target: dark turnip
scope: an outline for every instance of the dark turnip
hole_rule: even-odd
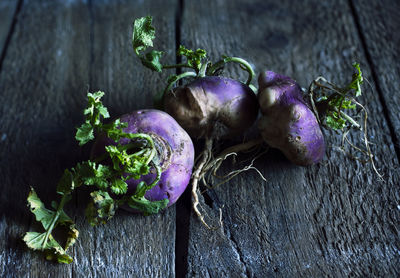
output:
[[[167,92],[164,96],[164,103],[165,111],[174,117],[183,128],[194,138],[224,138],[243,133],[253,124],[257,117],[258,111],[258,106],[257,99],[253,91],[246,85],[238,81],[224,77],[214,76],[207,76],[202,78],[198,78],[186,85]]]

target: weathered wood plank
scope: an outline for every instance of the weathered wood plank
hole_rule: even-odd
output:
[[[377,79],[378,90],[382,95],[385,106],[393,128],[395,138],[395,144],[397,145],[398,155],[400,155],[400,119],[399,115],[400,111],[400,96],[399,98],[400,85],[398,81],[400,74],[400,35],[399,31],[400,27],[400,1],[394,1],[386,0],[384,1],[350,1],[354,4],[356,18],[358,22],[362,38],[367,48],[366,52],[369,57],[369,61],[374,70],[373,78]]]
[[[291,165],[277,152],[272,151],[255,163],[269,181],[265,183],[253,173],[246,173],[209,193],[212,203],[212,209],[203,203],[202,208],[213,217],[218,217],[218,207],[222,207],[224,230],[207,231],[194,216],[190,219],[188,277],[289,277],[294,276],[317,277],[374,276],[395,276],[399,274],[399,232],[398,225],[400,214],[398,207],[400,196],[398,163],[389,129],[377,96],[367,90],[364,102],[368,101],[371,116],[369,133],[371,141],[380,143],[373,147],[379,169],[385,176],[385,181],[379,181],[370,168],[344,157],[335,147],[339,144],[339,138],[327,131],[326,136],[329,148],[326,159],[320,165],[304,168]],[[346,83],[351,75],[351,63],[355,59],[361,62],[366,77],[371,76],[357,32],[348,1],[323,2],[312,1],[203,1],[186,1],[182,29],[182,43],[190,47],[205,47],[213,57],[223,54],[229,54],[246,58],[255,63],[257,70],[271,69],[294,77],[305,88],[312,79],[321,74],[338,83]],[[235,68],[228,73],[244,78]]]
[[[157,27],[157,47],[168,50],[166,59],[175,59],[175,25],[174,16],[176,5],[175,1],[124,1],[93,1],[91,10],[92,29],[93,33],[90,91],[101,90],[106,91],[105,102],[109,108],[111,115],[118,116],[134,110],[152,107],[152,98],[159,88],[160,79],[167,76],[153,73],[143,67],[133,53],[131,44],[132,24],[134,18],[150,14],[154,16],[154,23]],[[82,233],[76,249],[76,262],[74,266],[74,276],[79,277],[146,277],[175,277],[175,207],[171,207],[161,214],[147,217],[120,212],[106,225],[100,227],[92,228],[84,221],[83,217],[78,217],[78,223]],[[78,207],[82,212],[86,199],[79,199],[80,203]]]
[[[4,0],[0,2],[0,54],[3,53],[6,41],[7,38],[10,32],[14,16],[15,13],[18,5],[18,1],[16,0]]]
[[[0,122],[1,138],[0,151],[1,155],[0,178],[1,182],[0,221],[1,240],[0,245],[0,277],[72,277],[72,265],[56,265],[45,260],[43,256],[29,251],[22,242],[21,237],[25,232],[38,226],[29,224],[33,219],[26,205],[26,199],[30,186],[34,186],[42,199],[48,204],[55,196],[55,186],[64,168],[72,166],[80,157],[80,152],[73,135],[76,125],[82,120],[78,116],[84,104],[81,97],[89,80],[90,47],[87,41],[89,34],[89,15],[86,1],[25,1],[20,11],[12,38],[10,42],[0,75]]]

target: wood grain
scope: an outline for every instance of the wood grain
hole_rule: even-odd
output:
[[[258,160],[256,164],[269,182],[264,182],[253,173],[246,173],[232,181],[208,192],[211,205],[202,204],[203,210],[215,220],[208,220],[217,226],[218,209],[222,208],[224,226],[216,232],[206,230],[195,217],[191,217],[188,257],[188,277],[289,277],[294,276],[317,277],[374,276],[398,276],[399,251],[399,230],[397,226],[400,217],[398,180],[399,176],[398,163],[388,125],[383,115],[379,99],[370,90],[366,90],[367,96],[362,100],[370,106],[370,140],[380,144],[373,147],[379,169],[385,176],[385,181],[379,181],[369,166],[350,160],[336,149],[340,139],[332,133],[326,132],[328,148],[326,158],[320,165],[304,168],[293,166],[276,151],[271,151]],[[243,57],[254,63],[257,70],[270,69],[293,77],[305,88],[313,78],[321,74],[335,82],[343,84],[350,79],[352,70],[350,65],[355,60],[360,61],[367,77],[371,75],[348,1],[323,2],[317,1],[281,1],[277,3],[270,1],[221,1],[186,2],[182,26],[182,43],[190,47],[207,49],[214,60],[221,54]],[[240,78],[245,76],[235,68],[231,68],[227,73]],[[233,168],[230,164],[223,170],[228,171]]]
[[[55,186],[64,168],[72,166],[80,157],[80,152],[73,135],[79,117],[75,116],[83,108],[82,97],[89,80],[89,46],[86,42],[89,35],[89,27],[87,3],[82,1],[58,1],[25,1],[21,8],[2,68],[0,83],[1,147],[0,185],[2,193],[0,204],[1,241],[0,246],[0,277],[67,277],[72,275],[72,265],[59,266],[46,261],[43,256],[27,250],[21,239],[26,231],[39,228],[36,224],[30,225],[33,220],[27,206],[26,199],[30,186],[34,186],[38,193],[47,204],[55,197]]]
[[[90,91],[102,90],[106,92],[105,103],[109,108],[111,115],[118,116],[137,109],[152,108],[152,99],[167,75],[153,73],[142,66],[133,52],[131,44],[132,30],[132,23],[135,18],[151,14],[154,18],[154,24],[157,28],[157,36],[156,47],[160,49],[168,49],[165,59],[175,59],[175,26],[174,15],[176,5],[175,1],[108,1],[93,1],[91,8],[92,34],[92,54],[90,76]],[[83,217],[78,217],[77,221],[82,234],[76,249],[76,262],[73,269],[76,277],[141,277],[175,277],[175,207],[173,206],[160,214],[147,217],[120,212],[106,225],[94,228],[89,227]],[[82,211],[87,203],[85,198],[79,198],[78,210]]]
[[[354,6],[354,12],[359,25],[358,26],[361,38],[366,46],[366,53],[368,61],[373,69],[372,76],[377,83],[377,93],[381,94],[385,114],[387,114],[390,121],[397,150],[397,154],[400,158],[400,98],[399,93],[400,89],[398,80],[400,75],[400,51],[399,47],[400,43],[400,36],[398,31],[400,27],[400,1],[386,1],[351,1]]]
[[[14,0],[4,0],[0,2],[0,53],[3,53],[7,38],[8,37],[11,30],[11,28],[15,12],[16,12],[18,4],[18,1]]]
[[[0,51],[8,35],[7,52],[2,62],[0,76],[0,219],[0,277],[182,277],[269,277],[400,277],[400,231],[398,225],[400,218],[399,160],[395,153],[399,143],[399,98],[395,96],[399,88],[398,5],[395,1],[318,1],[222,0],[214,1],[68,0],[24,0],[15,19],[13,34],[9,33],[18,1],[3,0],[0,4]],[[66,209],[69,214],[74,215],[81,235],[72,252],[76,260],[70,265],[54,265],[25,247],[20,238],[24,233],[37,228],[25,204],[29,186],[34,186],[41,198],[48,204],[55,196],[54,188],[63,170],[88,157],[90,147],[80,149],[74,139],[75,126],[80,124],[87,91],[102,90],[106,92],[105,103],[115,116],[137,109],[152,107],[152,96],[162,88],[168,73],[160,75],[143,68],[131,50],[131,23],[135,17],[153,14],[157,33],[156,48],[166,50],[166,61],[175,61],[175,40],[191,48],[205,47],[214,61],[223,54],[242,57],[253,63],[257,71],[270,69],[293,77],[305,88],[313,78],[321,74],[339,84],[347,83],[352,73],[351,62],[359,61],[371,86],[364,86],[363,102],[369,106],[369,135],[379,171],[385,176],[380,181],[369,166],[352,160],[337,149],[341,139],[334,133],[325,132],[328,148],[325,159],[321,164],[305,168],[291,165],[279,151],[272,150],[257,160],[255,165],[267,179],[266,183],[254,172],[246,172],[231,181],[205,193],[201,206],[208,222],[219,229],[208,232],[190,210],[189,194],[175,206],[158,215],[145,217],[121,211],[107,225],[91,228],[82,215],[88,193],[82,189]],[[246,73],[229,64],[225,74],[243,80],[247,79]],[[234,164],[229,159],[220,172],[227,172],[246,163]],[[175,16],[181,2],[184,14],[176,23]],[[223,226],[218,228],[221,208]],[[353,132],[350,137],[356,140],[361,137]]]
[[[2,144],[1,175],[3,194],[1,198],[1,232],[2,236],[0,277],[129,277],[174,277],[175,207],[159,215],[150,217],[135,216],[122,212],[107,226],[92,228],[82,218],[84,196],[72,201],[66,211],[75,216],[81,236],[73,252],[75,259],[74,265],[55,265],[47,261],[41,256],[27,250],[20,239],[23,233],[37,226],[29,227],[31,217],[26,207],[26,198],[30,185],[34,185],[39,195],[47,203],[55,197],[55,186],[64,168],[73,166],[76,162],[87,158],[89,149],[80,150],[74,138],[75,127],[81,123],[86,92],[101,89],[107,92],[106,103],[114,116],[139,108],[150,107],[156,87],[153,82],[161,78],[146,71],[132,54],[131,45],[131,23],[135,17],[151,14],[158,15],[160,47],[172,49],[167,55],[174,55],[175,43],[174,6],[163,7],[161,15],[158,9],[163,3],[135,1],[98,1],[89,3],[85,1],[25,1],[21,9],[0,79],[1,95],[1,132]]]

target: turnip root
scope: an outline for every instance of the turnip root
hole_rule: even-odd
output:
[[[369,161],[378,177],[382,178],[375,166],[367,134],[367,109],[357,101],[356,97],[361,96],[361,85],[364,81],[359,63],[354,63],[355,72],[350,83],[343,87],[334,84],[321,76],[311,82],[307,94],[303,93],[299,85],[292,78],[269,71],[262,72],[258,77],[259,88],[258,98],[262,115],[259,121],[258,126],[263,139],[272,147],[280,149],[291,162],[304,166],[320,162],[323,158],[325,151],[325,145],[321,127],[342,133],[342,144],[340,148],[345,152],[345,142],[360,155],[348,155],[353,158],[362,161]],[[358,146],[346,137],[352,128],[363,133],[363,140],[364,146]],[[355,111],[357,118],[350,117],[347,111]],[[364,160],[361,156],[366,156],[368,160]]]
[[[207,76],[205,77],[196,79],[192,82],[186,85],[167,92],[164,96],[164,103],[165,111],[174,117],[181,126],[194,138],[224,138],[242,133],[246,130],[253,124],[257,117],[258,111],[258,105],[256,96],[250,88],[241,82],[228,78],[216,76]]]
[[[168,84],[161,94],[156,97],[156,105],[161,105],[164,110],[173,116],[182,127],[190,134],[193,139],[205,139],[205,148],[197,157],[198,162],[193,171],[192,182],[193,209],[204,224],[208,227],[198,209],[198,181],[202,179],[206,173],[205,169],[211,169],[214,164],[213,153],[213,142],[218,139],[230,137],[238,134],[242,135],[255,121],[258,113],[258,102],[253,89],[250,84],[254,75],[254,72],[251,65],[241,58],[224,56],[214,64],[207,59],[206,51],[202,49],[192,50],[180,46],[177,54],[187,60],[183,62],[171,65],[161,64],[162,51],[152,50],[142,54],[148,47],[152,47],[155,34],[151,16],[134,20],[134,26],[132,44],[134,51],[144,66],[154,71],[160,72],[166,69],[177,68],[177,73],[168,77]],[[249,76],[245,83],[220,76],[225,65],[230,62],[238,63],[242,69],[248,72]],[[174,89],[174,84],[185,78],[191,78],[189,82]],[[188,68],[191,70],[180,73],[182,68]]]
[[[325,151],[325,145],[323,136],[318,122],[315,116],[303,98],[301,87],[295,81],[288,77],[269,71],[267,71],[260,74],[258,79],[259,87],[258,98],[262,115],[258,123],[258,127],[263,138],[269,146],[281,150],[289,160],[296,164],[304,166],[319,162],[323,158]]]
[[[154,160],[157,161],[161,171],[161,175],[156,185],[145,193],[144,196],[147,200],[153,201],[157,201],[168,198],[168,206],[174,204],[184,191],[189,183],[194,163],[194,151],[193,144],[189,136],[183,128],[169,115],[162,111],[151,109],[146,110],[140,110],[121,116],[120,121],[128,125],[122,130],[127,133],[135,134],[140,133],[147,134],[153,139],[156,151]],[[144,181],[146,184],[150,184],[157,178],[157,171],[153,168],[148,174],[143,176],[138,179],[130,179],[126,181],[128,185],[128,190],[126,194],[130,195],[134,194],[137,188],[138,184]],[[92,156],[97,156],[101,153],[105,153],[105,146],[116,143],[111,139],[104,136],[97,140],[93,148]],[[130,139],[122,138],[119,143],[123,145],[129,144]]]

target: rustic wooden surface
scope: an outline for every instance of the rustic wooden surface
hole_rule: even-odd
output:
[[[18,1],[12,0],[4,0],[0,2],[0,54],[2,58],[5,54],[6,53],[3,54],[4,47],[7,43],[7,39],[10,35],[12,32],[12,26],[14,14],[15,14],[18,7]]]
[[[397,1],[293,1],[239,0],[170,1],[154,0],[150,1],[8,0],[0,2],[0,112],[0,189],[0,238],[0,277],[350,277],[396,277],[400,275],[400,264],[399,111],[399,18]],[[379,170],[384,176],[384,181],[379,180],[369,167],[345,157],[338,149],[339,139],[334,133],[326,133],[329,147],[326,158],[321,164],[305,168],[293,166],[277,151],[272,150],[256,161],[256,165],[266,178],[266,183],[253,172],[247,172],[216,189],[207,191],[201,205],[211,224],[217,225],[221,208],[223,226],[214,231],[206,230],[190,210],[190,194],[186,193],[177,204],[159,215],[146,217],[120,212],[105,226],[91,228],[82,216],[86,194],[76,197],[67,210],[74,216],[81,234],[73,252],[76,261],[70,265],[56,265],[46,261],[39,255],[26,249],[20,239],[22,234],[35,226],[26,205],[26,198],[30,185],[34,186],[44,201],[49,202],[55,196],[54,187],[63,170],[86,158],[89,150],[79,148],[73,138],[75,127],[81,123],[86,91],[102,90],[106,92],[105,102],[114,116],[151,105],[152,97],[162,86],[165,75],[154,74],[141,67],[132,52],[130,43],[132,19],[149,14],[154,15],[158,38],[156,44],[159,49],[168,49],[166,59],[175,61],[175,49],[178,44],[207,49],[214,60],[223,54],[239,56],[253,62],[257,72],[270,69],[292,76],[305,88],[313,78],[321,74],[338,83],[347,82],[352,72],[351,63],[359,60],[371,87],[366,86],[363,101],[369,105],[369,134]],[[226,74],[243,79],[247,77],[232,65]],[[231,167],[229,160],[222,171],[228,171]]]
[[[381,101],[383,109],[390,119],[388,124],[391,130],[391,134],[394,140],[397,156],[400,157],[400,98],[397,94],[399,88],[397,79],[400,75],[400,53],[399,49],[400,39],[400,34],[398,31],[400,24],[400,1],[390,1],[386,0],[377,2],[361,1],[354,1],[353,7],[360,30],[360,38],[362,42],[365,53],[372,70],[371,77],[377,81],[377,88],[381,95]]]

